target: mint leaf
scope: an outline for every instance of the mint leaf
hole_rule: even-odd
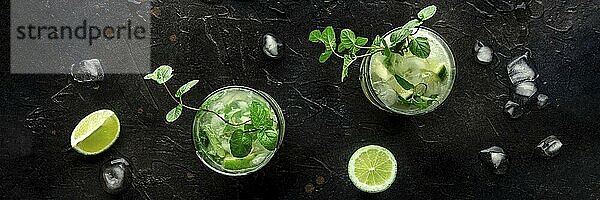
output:
[[[251,152],[252,148],[252,135],[243,131],[239,129],[238,129],[236,130],[235,130],[231,137],[229,141],[231,153],[234,157],[241,158],[246,156]]]
[[[422,22],[421,21],[417,19],[412,19],[414,20],[411,20],[404,25],[403,26],[401,29],[407,30],[410,34],[410,30],[417,27],[418,26],[422,24]]]
[[[347,29],[343,29],[340,34],[340,43],[338,47],[338,52],[342,52],[343,51],[346,49],[350,49],[350,53],[353,54],[354,54],[359,50],[356,50],[355,45],[357,45],[356,42],[357,39],[355,35],[351,30]]]
[[[410,41],[409,45],[409,49],[412,54],[420,58],[424,59],[428,57],[430,53],[430,47],[427,38],[423,37],[418,37]]]
[[[319,62],[322,63],[326,62],[332,54],[332,51],[328,49],[329,50],[327,50],[321,54],[319,58]]]
[[[355,44],[358,46],[363,47],[368,42],[368,38],[361,37],[357,37],[356,40]]]
[[[250,106],[250,117],[252,124],[253,125],[255,129],[268,129],[272,128],[273,124],[273,119],[272,119],[267,107],[260,103],[255,101],[253,101]]]
[[[373,40],[372,45],[372,47],[379,47],[381,46],[381,42],[382,42],[381,38],[378,34]]]
[[[392,45],[393,46],[394,46],[401,41],[407,38],[410,34],[410,29],[405,29],[404,27],[400,29],[392,33],[392,34],[390,37],[390,41]]]
[[[340,43],[338,46],[338,52],[342,52],[347,49],[352,49],[354,47],[352,43]]]
[[[436,12],[437,8],[435,5],[432,5],[425,8],[424,8],[420,11],[419,11],[417,15],[420,20],[423,21],[430,19]]]
[[[182,104],[180,104],[174,108],[167,113],[166,118],[167,122],[171,123],[172,122],[173,122],[179,118],[182,112]]]
[[[329,49],[333,48],[337,46],[336,41],[335,33],[332,26],[327,26],[322,33],[322,39],[325,44]]]
[[[268,150],[273,150],[276,148],[278,141],[278,134],[276,131],[272,130],[262,130],[258,132],[257,133],[257,138],[258,140],[261,144],[264,147]]]
[[[313,42],[317,43],[315,42],[320,42],[322,39],[321,32],[318,30],[312,30],[314,31],[310,32],[309,37],[309,41]]]
[[[173,75],[172,74],[173,71],[171,67],[166,65],[163,65],[159,67],[151,74],[149,74],[144,77],[144,79],[149,79],[154,80],[159,84],[163,84],[169,80]]]
[[[356,36],[355,36],[354,32],[349,29],[343,29],[340,34],[340,43],[353,44],[354,44],[356,40]]]
[[[345,81],[344,80],[348,75],[348,71],[349,67],[351,64],[355,59],[352,59],[351,56],[347,55],[344,55],[344,61],[342,71],[341,82]]]
[[[151,74],[148,74],[144,76],[144,79],[149,80],[154,80],[155,78],[155,74],[153,73],[149,73]]]
[[[372,53],[373,53],[379,50],[377,49],[380,48],[381,44],[382,41],[380,36],[378,34],[373,40],[373,41],[371,45],[372,49],[371,49],[367,52]]]
[[[179,98],[180,97],[185,93],[187,92],[199,82],[199,80],[192,80],[180,87],[177,91],[175,95],[175,97]]]
[[[400,86],[406,90],[409,90],[414,88],[414,85],[409,82],[400,76],[398,75],[394,75],[394,76],[396,80],[399,84]]]

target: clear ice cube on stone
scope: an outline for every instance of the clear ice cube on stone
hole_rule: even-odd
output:
[[[535,80],[536,76],[536,74],[534,70],[528,65],[526,61],[527,57],[526,53],[525,55],[518,57],[514,59],[507,65],[507,69],[509,77],[510,81],[511,79],[512,84],[517,84],[524,81],[531,81]]]
[[[493,58],[493,51],[490,47],[486,46],[482,43],[479,41],[477,41],[475,45],[474,49],[476,53],[476,57],[478,61],[484,64],[488,64],[492,62]]]
[[[534,95],[537,91],[537,88],[534,82],[528,81],[524,81],[526,82],[522,82],[515,86],[515,93],[519,95],[524,97],[529,98]]]
[[[102,169],[101,178],[103,187],[106,192],[110,194],[119,194],[123,192],[128,188],[131,183],[131,171],[129,163],[123,158],[119,158],[107,162],[103,164]]]
[[[99,81],[103,80],[104,76],[104,71],[101,64],[100,60],[96,59],[91,59],[89,60],[84,60],[77,64],[73,64],[71,67],[71,76],[72,74],[74,80],[78,82],[82,82]]]
[[[539,94],[537,97],[537,101],[536,103],[538,108],[540,108],[540,109],[545,107],[548,103],[548,101],[549,97],[547,95],[543,94]]]
[[[273,36],[269,34],[267,34],[263,36],[263,50],[266,55],[273,58],[278,58],[282,56],[283,45],[278,39]]]
[[[495,146],[494,146],[487,149],[482,150],[479,152],[480,158],[484,165],[492,169],[492,172],[496,174],[505,174],[507,170],[508,166],[508,158],[503,149],[499,147]]]
[[[505,105],[504,108],[505,112],[512,118],[514,119],[518,118],[524,114],[524,109],[517,103],[512,101],[508,101]]]
[[[542,157],[547,158],[551,158],[557,155],[559,150],[562,146],[563,144],[556,136],[552,135],[547,137],[539,143],[537,147],[538,151]]]

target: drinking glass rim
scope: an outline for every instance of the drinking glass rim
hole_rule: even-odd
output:
[[[244,86],[233,85],[235,86],[228,86],[222,87],[210,93],[204,98],[202,102],[205,102],[206,100],[219,92],[230,89],[242,89],[250,91],[262,97],[269,105],[277,118],[277,123],[279,130],[278,138],[278,142],[276,147],[269,156],[264,159],[261,164],[257,165],[257,167],[251,170],[237,173],[230,172],[218,169],[207,162],[203,157],[199,155],[199,150],[194,146],[195,151],[197,156],[203,163],[206,166],[210,169],[220,174],[228,176],[243,176],[257,171],[267,165],[280,147],[283,141],[284,134],[285,130],[285,124],[284,117],[282,111],[280,107],[277,103],[271,96],[264,92],[256,89]],[[192,128],[192,139],[194,139],[194,128],[196,125],[195,119]]]

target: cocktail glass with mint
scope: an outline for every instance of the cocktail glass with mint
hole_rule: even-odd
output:
[[[424,22],[432,17],[436,13],[437,7],[433,5],[426,7],[419,11],[416,18],[382,36],[377,36],[368,44],[369,38],[357,36],[349,29],[341,29],[338,43],[334,27],[328,26],[322,30],[313,30],[309,35],[309,41],[324,44],[325,50],[319,57],[319,61],[323,63],[333,56],[344,60],[341,71],[341,82],[348,76],[350,67],[356,60],[362,60],[360,77],[363,90],[368,99],[380,109],[390,112],[409,115],[421,114],[431,112],[441,104],[447,97],[453,85],[456,69],[452,53],[442,38],[432,30],[421,26]]]
[[[403,53],[403,55],[398,53],[391,53],[389,57],[382,56],[382,53],[376,53],[368,57],[364,58],[361,64],[361,73],[360,77],[362,89],[368,100],[380,109],[394,113],[409,115],[422,114],[430,112],[434,110],[447,98],[452,88],[454,82],[456,71],[455,62],[451,50],[441,36],[429,28],[423,27],[410,29],[413,33],[411,37],[418,38],[426,38],[428,42],[430,51],[429,55],[425,58],[414,55],[409,51]],[[400,29],[400,27],[385,34],[383,38],[386,42],[390,42],[391,33]]]
[[[213,111],[207,112],[200,111],[196,114],[193,125],[193,137],[197,155],[209,168],[222,174],[235,176],[244,175],[258,170],[269,162],[281,143],[283,138],[285,125],[282,111],[275,101],[267,93],[246,87],[238,86],[232,86],[219,89],[208,96],[200,108]]]
[[[224,175],[235,176],[245,175],[258,170],[268,163],[283,141],[285,125],[282,111],[274,99],[264,92],[243,86],[231,86],[222,88],[213,92],[205,98],[202,105],[198,108],[185,105],[183,95],[190,91],[200,80],[192,80],[182,86],[173,94],[167,85],[167,81],[171,79],[173,70],[170,66],[163,65],[159,67],[152,73],[143,78],[153,80],[163,86],[177,105],[166,114],[166,122],[173,122],[180,117],[184,108],[196,111],[192,133],[196,153],[203,163],[211,169]]]

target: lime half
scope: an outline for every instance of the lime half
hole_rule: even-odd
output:
[[[120,124],[119,120],[113,111],[107,110],[100,110],[90,114],[81,120],[75,128],[71,136],[71,146],[80,153],[87,155],[93,155],[101,153],[107,149],[115,142],[119,135],[120,129]]]
[[[352,156],[348,164],[348,171],[350,179],[357,188],[364,192],[375,193],[382,192],[391,186],[395,179],[397,171],[397,163],[392,153],[388,150],[380,146],[370,145],[358,149]]]

